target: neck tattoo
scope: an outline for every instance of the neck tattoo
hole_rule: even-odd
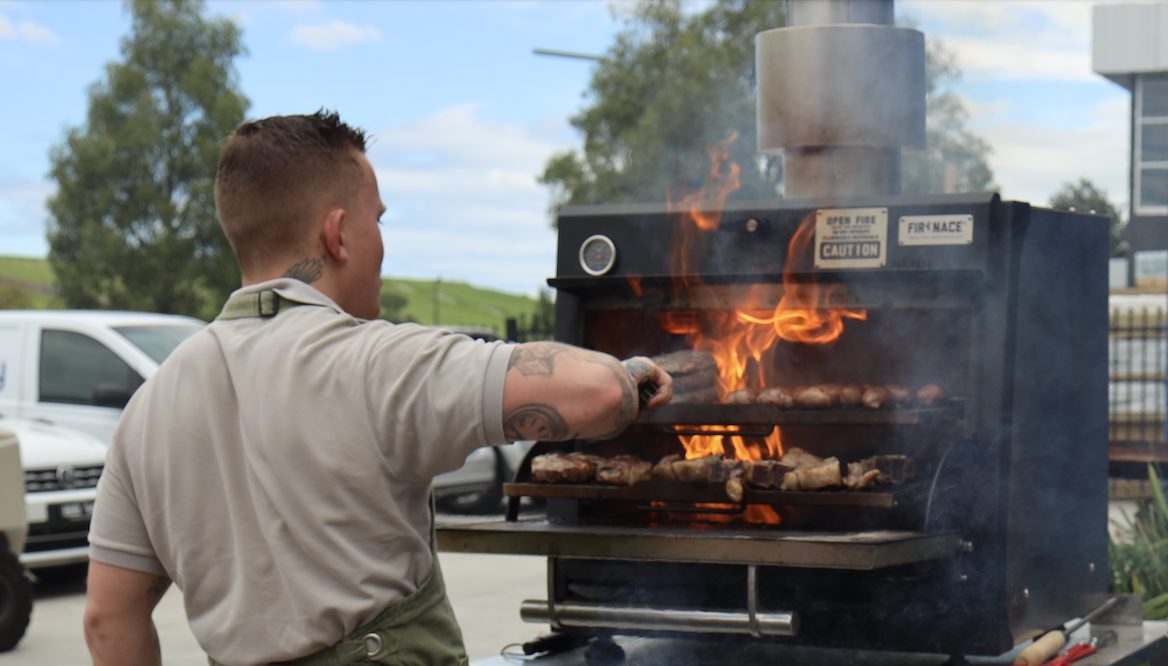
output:
[[[301,259],[291,266],[283,276],[301,281],[307,284],[311,284],[322,277],[324,261],[318,258]]]

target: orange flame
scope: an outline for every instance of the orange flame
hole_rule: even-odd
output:
[[[749,441],[745,436],[729,434],[740,430],[738,426],[697,426],[698,430],[712,434],[678,435],[686,451],[685,459],[693,459],[717,454],[737,460],[757,460],[782,458],[783,448],[779,428],[775,427],[769,435],[762,439],[755,437]]]
[[[815,216],[809,215],[802,223],[789,244],[787,261],[783,273],[784,293],[779,303],[770,317],[759,318],[742,311],[738,312],[739,321],[753,325],[772,326],[777,337],[787,341],[811,344],[826,344],[838,339],[844,329],[844,318],[867,320],[867,311],[861,308],[849,309],[839,304],[843,286],[836,283],[824,288],[816,282],[801,282],[795,273],[806,266],[815,228]]]

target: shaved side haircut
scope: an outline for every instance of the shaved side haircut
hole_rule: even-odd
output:
[[[237,128],[225,145],[218,164],[215,192],[217,216],[241,266],[245,271],[269,259],[303,249],[314,241],[305,235],[313,221],[334,208],[345,207],[359,184],[362,172],[356,155],[365,153],[366,133],[341,121],[338,114],[322,110],[310,115],[277,116],[248,122]]]

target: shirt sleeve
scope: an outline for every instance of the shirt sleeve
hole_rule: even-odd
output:
[[[469,453],[478,447],[505,444],[502,410],[504,380],[514,344],[487,342],[411,324],[387,325],[384,334],[372,348],[367,369],[367,389],[377,437],[388,465],[397,477],[411,479],[426,479],[461,466]]]
[[[93,515],[89,532],[90,556],[92,560],[128,569],[159,575],[166,574],[151,545],[137,502],[118,475],[120,470],[111,454],[98,485]]]

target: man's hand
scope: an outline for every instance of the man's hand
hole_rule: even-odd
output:
[[[655,409],[669,402],[672,397],[672,377],[647,358],[638,356],[624,360],[622,364],[629,373],[638,389],[651,384],[655,388],[655,392],[645,402],[643,407],[647,409]]]

